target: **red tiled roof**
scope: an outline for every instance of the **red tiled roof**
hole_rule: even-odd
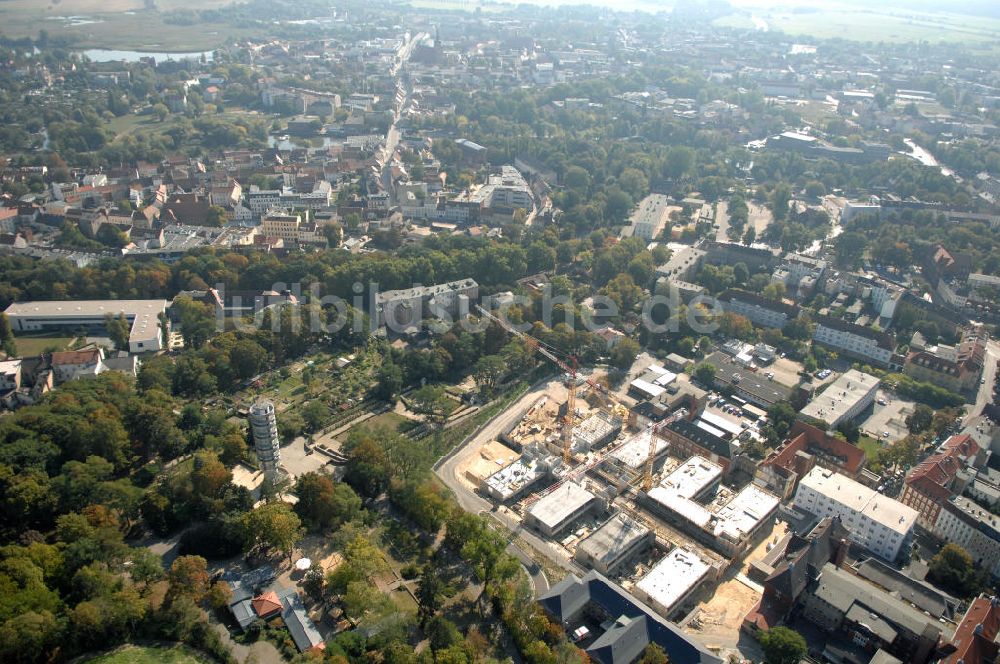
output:
[[[99,349],[88,349],[86,350],[53,352],[51,358],[51,363],[53,366],[66,364],[71,365],[92,363],[96,363],[101,357]]]
[[[962,621],[956,630],[950,645],[956,650],[941,660],[942,664],[957,664],[961,661],[965,664],[992,664],[1000,651],[1000,646],[993,642],[1000,630],[1000,602],[993,598],[979,597],[972,602]]]
[[[968,459],[977,455],[980,450],[979,446],[971,436],[965,434],[952,436],[943,443],[939,451],[916,466],[906,477],[906,483],[915,489],[929,496],[947,499],[951,494],[951,484],[957,474],[966,464]]]
[[[793,425],[787,442],[764,461],[765,465],[773,465],[789,470],[794,468],[796,454],[800,451],[819,451],[837,459],[837,465],[849,474],[854,475],[859,472],[865,461],[864,451],[858,447],[840,439],[829,435],[821,429],[797,420]]]
[[[251,602],[252,607],[257,615],[263,618],[282,611],[282,605],[276,593],[271,591],[254,598]]]

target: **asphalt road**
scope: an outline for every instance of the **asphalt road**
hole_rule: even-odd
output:
[[[997,373],[997,363],[1000,358],[1000,341],[990,340],[987,344],[986,358],[982,376],[983,382],[979,387],[975,403],[970,411],[964,417],[963,424],[968,425],[976,417],[982,414],[983,410],[992,400],[992,392]]]
[[[488,514],[491,518],[522,539],[557,566],[569,572],[580,574],[582,570],[551,543],[544,540],[528,530],[522,528],[519,520],[503,507],[494,509],[494,504],[469,489],[458,477],[458,467],[475,454],[483,443],[496,439],[505,428],[521,416],[525,409],[550,389],[560,383],[557,379],[535,385],[516,402],[487,423],[458,449],[438,464],[434,472],[453,492],[460,506],[467,511],[476,514]],[[521,561],[531,579],[536,597],[548,590],[550,582],[530,554],[511,542],[507,550]]]

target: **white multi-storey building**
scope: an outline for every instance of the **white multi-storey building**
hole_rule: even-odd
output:
[[[478,298],[478,283],[473,279],[465,279],[447,283],[428,286],[417,286],[407,289],[377,292],[374,313],[377,327],[387,325],[395,331],[402,331],[407,328],[419,326],[421,321],[429,317],[458,319],[467,315]]]
[[[822,518],[838,516],[849,530],[853,541],[880,557],[890,561],[895,561],[910,544],[918,514],[915,510],[893,499],[887,497],[841,474],[816,466],[800,481],[795,497],[795,505]]]
[[[816,325],[813,336],[813,341],[829,347],[844,355],[882,366],[891,366],[895,345],[891,335],[830,317],[820,316],[815,318]]]
[[[266,479],[273,481],[277,475],[280,458],[280,441],[278,433],[274,404],[266,400],[259,400],[251,406],[249,417],[250,426],[254,445],[254,449]]]
[[[932,530],[933,534],[944,541],[957,544],[968,552],[977,566],[988,570],[993,577],[1000,577],[1000,518],[988,509],[963,496],[953,496],[942,506]]]
[[[79,300],[75,301],[32,301],[11,304],[5,311],[14,332],[37,332],[45,330],[106,330],[106,316],[124,316],[129,327],[129,353],[139,353],[159,351],[164,347],[162,324],[168,303],[163,300]]]
[[[824,422],[832,429],[843,423],[853,421],[874,402],[881,381],[874,376],[852,369],[847,371],[821,393],[815,396],[800,412],[803,416]]]
[[[721,294],[718,299],[724,311],[740,315],[745,317],[756,326],[781,329],[789,322],[797,317],[799,313],[798,307],[780,301],[767,299],[753,293],[736,290],[728,290]]]
[[[259,218],[272,209],[281,206],[281,191],[276,189],[274,190],[261,190],[255,186],[251,186],[250,190],[245,194],[246,206],[252,213],[255,217]]]

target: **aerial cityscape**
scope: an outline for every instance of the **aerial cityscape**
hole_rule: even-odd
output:
[[[189,664],[998,664],[1000,650],[1000,4],[987,0],[935,4],[929,0],[529,0],[2,0],[0,21],[0,663]]]

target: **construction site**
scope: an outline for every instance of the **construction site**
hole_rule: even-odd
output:
[[[755,585],[740,572],[747,556],[761,548],[771,532],[781,498],[752,483],[748,475],[729,461],[740,447],[756,434],[759,424],[732,404],[681,394],[665,405],[663,418],[656,422],[637,421],[619,396],[578,369],[572,358],[564,358],[527,336],[519,334],[542,355],[563,370],[562,378],[530,393],[468,443],[454,470],[463,486],[516,520],[518,529],[544,542],[582,573],[592,569],[613,579],[668,619],[694,618],[693,607],[709,599],[721,581],[739,583],[746,578],[744,603],[753,600]]]

